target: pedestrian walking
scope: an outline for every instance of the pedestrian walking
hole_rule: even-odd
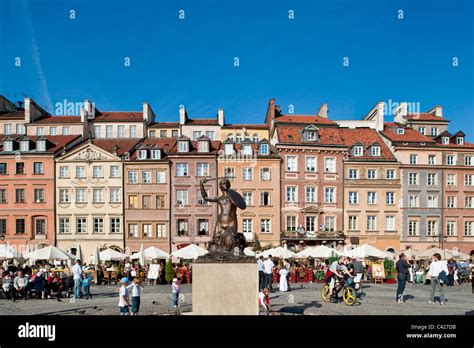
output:
[[[180,290],[179,288],[178,279],[177,278],[174,278],[172,282],[172,304],[174,308],[177,308],[179,306],[178,302],[179,298],[179,294]]]
[[[82,270],[81,260],[77,259],[75,264],[72,268],[71,270],[73,275],[74,283],[74,295],[76,299],[80,298],[81,296],[82,278],[83,268]]]
[[[396,296],[396,299],[398,303],[405,303],[403,295],[405,289],[406,283],[409,277],[409,270],[411,266],[408,262],[405,254],[401,253],[399,256],[399,259],[396,264],[397,278],[398,284]]]
[[[448,268],[446,262],[441,260],[441,254],[437,253],[433,255],[433,260],[430,265],[428,272],[431,277],[430,286],[430,298],[427,304],[431,304],[435,302],[434,296],[437,288],[439,287],[440,297],[440,305],[445,305],[445,297],[444,286],[447,282]]]
[[[121,316],[129,315],[129,305],[130,307],[129,298],[129,293],[127,287],[130,283],[129,278],[125,277],[121,279],[121,284],[122,284],[119,290],[119,302],[118,304]]]
[[[138,314],[140,307],[141,290],[144,289],[141,285],[141,280],[139,277],[135,277],[133,280],[132,284],[128,286],[128,290],[131,290],[132,296],[131,303],[132,311],[132,315],[136,316]]]
[[[265,280],[264,265],[264,260],[263,256],[260,256],[257,261],[258,270],[259,274],[259,290],[261,290],[264,288],[265,284]]]
[[[272,289],[273,277],[273,272],[274,264],[272,260],[272,255],[268,255],[268,257],[266,261],[265,259],[264,266],[265,280],[265,284],[264,288],[268,288],[271,293]]]

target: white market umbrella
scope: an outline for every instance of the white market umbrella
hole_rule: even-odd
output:
[[[171,255],[177,258],[186,259],[195,259],[199,257],[208,253],[208,250],[205,249],[198,246],[194,244],[190,244],[190,245],[171,253]]]
[[[16,249],[6,244],[2,244],[1,246],[0,244],[0,260],[11,259],[16,258],[20,255],[19,254]]]
[[[313,247],[308,247],[303,250],[296,255],[297,258],[306,258],[310,257],[315,258],[323,258],[325,259],[334,256],[338,256],[341,254],[336,250],[328,247],[324,245],[319,245],[321,246]]]
[[[432,254],[439,253],[442,257],[444,259],[448,259],[452,257],[453,257],[453,252],[448,250],[444,250],[437,247],[435,247],[430,249],[416,253],[415,255],[416,259],[429,259],[434,255]]]
[[[416,251],[410,248],[411,249],[407,249],[400,252],[403,253],[404,253],[408,259],[412,259],[414,258],[416,253],[418,253],[418,251]]]
[[[145,259],[167,259],[169,255],[169,254],[162,250],[154,246],[152,246],[145,249],[144,252]],[[139,253],[135,253],[129,258],[134,259],[138,259],[139,257]]]
[[[259,256],[267,257],[272,254],[272,257],[285,258],[295,258],[297,254],[283,247],[279,246],[278,247],[269,249],[265,251],[258,255]]]
[[[56,247],[52,246],[48,246],[43,248],[35,250],[23,256],[26,258],[32,260],[69,260],[74,257],[70,254],[63,251]]]
[[[374,257],[375,258],[386,258],[387,256],[385,252],[374,247],[368,244],[364,244],[354,249],[344,252],[343,255],[346,256],[360,258]]]
[[[140,247],[140,250],[138,254],[139,254],[139,259],[138,257],[140,265],[144,266],[145,264],[145,256],[143,242]]]
[[[247,256],[255,256],[256,254],[255,252],[248,247],[246,247],[243,252],[245,252],[243,253]]]
[[[106,249],[100,252],[99,255],[100,260],[109,261],[116,261],[123,260],[128,256],[125,254],[121,253],[109,248],[110,249]]]

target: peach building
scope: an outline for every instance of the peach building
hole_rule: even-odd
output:
[[[54,245],[55,241],[55,207],[54,192],[55,188],[54,159],[64,151],[73,146],[79,141],[79,136],[67,136],[31,137],[23,135],[7,135],[1,137],[0,154],[0,236],[4,241],[21,248],[28,248],[41,244]]]
[[[243,196],[247,204],[247,210],[238,210],[238,224],[239,232],[243,232],[248,245],[256,244],[278,246],[280,242],[280,195],[279,191],[280,175],[280,159],[274,148],[270,144],[268,140],[264,139],[254,142],[248,139],[236,144],[230,137],[222,143],[220,153],[218,157],[218,176],[228,176],[232,187]]]
[[[23,106],[21,101],[18,106],[4,97],[0,95],[0,134],[7,135],[15,134],[19,135],[23,135],[26,131],[25,124],[25,110]]]
[[[153,246],[170,253],[170,220],[171,216],[170,205],[170,162],[167,156],[170,149],[174,147],[176,139],[170,138],[148,138],[131,152],[130,158],[124,162],[125,180],[125,222],[126,246],[133,252],[138,252],[142,243],[145,248]]]

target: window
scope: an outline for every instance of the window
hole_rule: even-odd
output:
[[[474,208],[474,196],[466,196],[465,199],[465,208]]]
[[[35,188],[34,191],[34,203],[44,203],[44,189],[42,188]]]
[[[193,140],[196,140],[194,141],[198,140],[201,135],[201,131],[193,131]]]
[[[177,190],[176,193],[177,200],[176,204],[181,205],[188,205],[188,191],[186,190]]]
[[[436,165],[436,156],[434,155],[429,155],[428,160],[429,165]]]
[[[178,152],[188,152],[188,141],[186,140],[182,141],[178,141]]]
[[[348,229],[351,230],[357,230],[357,225],[358,217],[352,215],[348,217]]]
[[[144,184],[148,184],[152,182],[151,176],[151,172],[147,171],[143,171],[142,174],[142,183]]]
[[[247,167],[243,168],[243,180],[248,181],[252,180],[253,178],[253,168],[250,168]]]
[[[29,147],[30,143],[29,140],[24,140],[20,142],[20,151],[29,151]]]
[[[260,232],[263,233],[271,233],[270,219],[261,219],[261,227]]]
[[[363,156],[364,149],[363,146],[354,146],[353,151],[353,155],[356,156]]]
[[[464,161],[466,166],[474,166],[474,156],[465,156],[465,161]]]
[[[147,159],[147,150],[138,150],[137,153],[137,157],[139,160],[143,160]]]
[[[181,177],[188,176],[188,164],[186,163],[177,163],[176,166],[176,175],[177,177]]]
[[[269,144],[261,144],[260,147],[260,155],[269,155]],[[254,140],[255,142],[255,139]]]
[[[356,169],[349,169],[349,179],[358,179],[358,170]]]
[[[15,202],[18,203],[25,203],[25,189],[16,189],[15,192],[15,198],[16,198]]]
[[[257,133],[256,132],[253,136],[253,142],[259,142],[259,134]]]
[[[437,136],[438,134],[439,129],[435,127],[432,127],[431,130],[431,136]]]
[[[77,166],[76,169],[76,178],[85,178],[85,167],[83,166]]]
[[[380,146],[372,146],[371,149],[371,156],[380,156],[381,150]]]
[[[241,143],[242,141],[242,134],[238,133],[236,135],[236,141],[237,143]]]
[[[428,204],[428,208],[437,208],[437,196],[432,195],[428,195],[427,198]]]
[[[418,234],[418,221],[414,220],[409,220],[408,225],[408,236],[417,236]]]
[[[455,186],[456,184],[456,174],[447,174],[447,185],[450,186]]]
[[[65,135],[70,135],[70,127],[62,127],[62,134]]]
[[[114,165],[110,167],[110,177],[113,178],[119,178],[120,174],[119,173],[119,166]]]
[[[93,203],[103,203],[104,201],[103,193],[103,189],[93,189]]]
[[[36,219],[35,222],[35,234],[38,235],[45,235],[46,233],[46,220],[44,219]]]
[[[326,231],[334,232],[333,231],[335,230],[335,217],[331,216],[326,216],[325,219],[325,227]]]
[[[93,177],[96,178],[103,178],[103,167],[101,166],[93,166]]]
[[[409,198],[409,207],[414,208],[415,208],[419,207],[418,202],[419,202],[418,197],[418,195],[410,195]]]
[[[252,206],[253,204],[253,193],[251,192],[245,191],[247,192],[243,192],[243,197],[245,201],[247,206]]]
[[[113,126],[111,125],[107,125],[106,128],[106,138],[113,138]]]
[[[224,175],[227,179],[231,181],[235,177],[234,172],[234,168],[232,167],[225,167],[224,170]]]
[[[325,203],[335,203],[335,189],[331,187],[326,187],[325,190]]]
[[[316,170],[316,157],[306,157],[306,171],[309,172],[315,172]]]
[[[41,162],[34,162],[34,174],[44,174],[44,170],[43,163]]]
[[[472,174],[465,174],[465,186],[473,186],[474,184],[474,175]]]
[[[69,178],[69,167],[67,166],[60,166],[60,178]]]
[[[336,159],[334,158],[325,158],[325,171],[331,173],[335,173],[336,171]]]
[[[392,180],[396,178],[395,174],[395,170],[387,170],[386,173],[386,179],[388,179]]]
[[[95,138],[101,138],[101,127],[100,125],[96,125],[95,127],[94,125],[94,134]]]
[[[209,152],[209,141],[205,140],[198,142],[198,152]]]
[[[447,196],[447,208],[456,208],[456,196]]]
[[[93,233],[104,233],[104,219],[102,218],[93,218]]]
[[[149,130],[149,137],[152,138],[156,138],[156,131],[154,130]],[[161,133],[163,131],[160,131],[160,135]]]
[[[13,142],[9,140],[8,141],[4,141],[3,147],[3,151],[9,152],[13,151]]]
[[[358,192],[349,192],[349,204],[358,204]]]
[[[462,137],[456,137],[456,144],[461,145],[465,144],[464,143],[464,138]]]
[[[16,133],[19,134],[25,134],[25,126],[22,124],[17,124],[16,127]]]
[[[86,233],[87,231],[87,219],[83,217],[79,218],[76,218],[76,233],[80,234],[82,233]]]
[[[286,202],[291,203],[295,203],[297,198],[296,197],[296,187],[294,186],[287,186],[286,189]]]
[[[188,231],[188,220],[184,219],[178,219],[177,222],[177,228],[178,236],[182,236],[187,235]]]
[[[0,189],[0,203],[7,203],[7,193],[6,189]]]
[[[118,125],[118,138],[125,138],[125,129],[123,125]]]
[[[4,134],[8,135],[13,133],[12,128],[12,124],[5,124],[4,127]]]
[[[248,156],[252,155],[252,149],[250,144],[245,144],[243,145],[242,146],[242,154]]]
[[[142,227],[142,234],[143,238],[151,238],[152,236],[152,225],[150,224],[143,224]]]
[[[160,130],[160,137],[162,138],[167,137],[167,130]],[[156,136],[156,133],[155,134]]]
[[[137,136],[137,126],[135,125],[130,125],[129,131],[130,137],[131,138],[136,138]]]
[[[243,219],[243,233],[253,233],[252,219]]]
[[[418,185],[418,173],[409,173],[409,185]]]
[[[424,127],[419,127],[418,130],[420,134],[425,135],[426,133],[426,128]]]
[[[410,164],[412,165],[416,165],[418,161],[418,156],[414,154],[411,154],[410,157]]]
[[[0,174],[4,174],[3,175],[7,174],[7,163],[0,163]]]
[[[37,127],[36,130],[36,135],[39,136],[43,136],[44,134],[44,128],[42,127]]]
[[[456,165],[456,160],[454,155],[448,155],[447,158],[447,165]]]
[[[178,130],[172,130],[172,136],[173,138],[177,138],[178,136]]]
[[[391,205],[395,204],[395,192],[386,192],[386,203],[387,205]]]
[[[474,222],[472,221],[467,221],[466,223],[465,221],[464,236],[474,236]]]
[[[395,217],[393,216],[386,216],[386,218],[385,227],[387,231],[395,231]]]
[[[156,198],[156,209],[164,209],[165,207],[165,196],[163,195],[157,195]]]
[[[455,221],[447,221],[446,229],[447,233],[447,236],[455,236],[456,234],[456,233],[455,229],[456,225]]]
[[[271,172],[270,168],[261,168],[260,171],[260,180],[263,181],[267,181],[271,180]]]
[[[25,174],[25,166],[23,162],[17,162],[16,165],[16,174]]]
[[[367,175],[368,179],[374,180],[372,179],[377,179],[377,171],[375,170],[369,169],[367,173]]]
[[[155,150],[151,150],[151,158],[157,160],[161,159],[161,150],[159,149],[153,149]]]
[[[307,131],[306,134],[306,141],[317,141],[317,132],[313,131]]]
[[[157,171],[156,174],[156,182],[159,183],[166,183],[166,175],[165,171]]]
[[[25,220],[26,219],[16,219],[15,228],[15,233],[18,234],[25,234],[26,229]]]
[[[136,195],[130,195],[129,198],[129,209],[138,209],[138,196]]]
[[[368,204],[376,204],[376,192],[369,192],[367,193],[368,195]]]
[[[266,191],[260,193],[260,205],[263,206],[270,206],[271,204],[271,196],[270,192]]]
[[[293,172],[297,171],[297,157],[295,156],[287,156],[286,159],[286,167],[287,171]]]
[[[437,184],[437,174],[435,173],[428,173],[427,178],[427,185],[430,186],[436,186]]]
[[[159,238],[166,238],[167,236],[167,228],[166,224],[157,224],[156,227],[156,237]]]
[[[447,145],[449,145],[450,141],[449,142],[449,137],[442,137],[442,144]]]
[[[128,227],[128,236],[131,238],[138,238],[138,225],[136,224],[129,224]]]
[[[427,236],[437,236],[437,221],[431,221],[433,220],[429,221],[428,220],[427,227]]]
[[[401,135],[405,134],[405,129],[403,128],[397,128],[397,134]]]
[[[317,202],[316,201],[316,188],[314,187],[306,187],[306,202],[311,203]]]
[[[367,230],[372,231],[376,230],[376,216],[370,215],[367,218]]]
[[[198,219],[198,235],[203,236],[204,236],[208,235],[209,231],[209,220],[207,219]]]
[[[234,153],[234,145],[231,143],[227,143],[229,144],[225,144],[225,155],[233,155]]]
[[[316,217],[314,216],[306,216],[306,231],[309,232],[315,232],[316,230]]]
[[[151,203],[151,196],[149,195],[143,195],[142,198],[142,209],[150,209],[152,208]]]
[[[111,188],[110,191],[110,202],[113,203],[117,203],[121,202],[121,199],[120,188]]]
[[[70,219],[68,218],[59,218],[59,233],[63,234],[67,234],[70,233]]]
[[[202,177],[211,175],[209,173],[209,163],[198,163],[197,166],[197,176]]]
[[[50,135],[55,135],[59,134],[57,132],[57,127],[53,126],[51,127],[50,128]]]
[[[296,231],[297,226],[296,225],[296,216],[286,216],[286,231]]]
[[[120,233],[121,231],[121,219],[119,218],[110,218],[110,233]]]
[[[67,189],[59,189],[59,199],[60,203],[68,203],[70,202],[69,197],[69,190]]]
[[[138,176],[136,171],[129,171],[128,174],[128,182],[131,184],[137,184],[138,182]]]

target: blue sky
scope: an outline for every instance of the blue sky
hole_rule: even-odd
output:
[[[474,2],[470,0],[443,1],[433,0],[333,0],[329,1],[301,0],[224,1],[212,0],[149,1],[141,0],[44,0],[40,1],[2,0],[0,4],[0,93],[13,100],[20,100],[24,94],[32,97],[52,112],[56,103],[64,101],[78,102],[91,98],[101,110],[140,110],[143,100],[150,103],[161,121],[177,121],[179,104],[185,105],[190,117],[214,117],[218,108],[224,108],[227,122],[262,123],[269,98],[274,97],[285,113],[292,104],[296,113],[314,114],[323,101],[329,104],[330,117],[334,119],[359,119],[378,101],[419,103],[422,112],[437,104],[443,106],[445,117],[451,120],[450,130],[464,129],[470,141],[474,141]],[[21,57],[21,67],[15,67],[15,57]],[[349,57],[349,66],[343,67],[343,57]],[[130,57],[130,67],[124,66],[125,57]],[[453,57],[457,57],[460,65],[453,67]],[[185,19],[179,19],[179,10],[184,10]],[[234,66],[234,57],[239,57],[240,66]],[[398,10],[403,10],[403,20],[398,19]],[[294,11],[294,19],[288,19],[290,9]],[[70,10],[74,10],[76,18],[70,19]]]

